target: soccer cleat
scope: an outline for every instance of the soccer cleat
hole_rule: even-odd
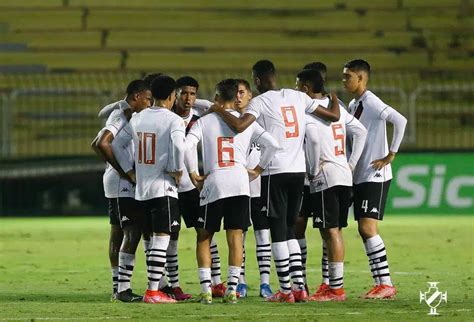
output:
[[[237,285],[237,289],[236,290],[238,294],[239,292],[239,297],[242,298],[247,297],[247,285],[242,283]]]
[[[176,303],[176,300],[168,296],[168,295],[161,291],[157,290],[158,291],[147,290],[143,298],[143,302],[152,304],[159,303]]]
[[[212,304],[213,299],[212,297],[212,293],[213,292],[209,291],[205,293],[201,293],[199,296],[198,301],[199,302],[202,304]]]
[[[219,298],[224,296],[226,289],[226,288],[224,284],[225,283],[221,283],[213,286],[211,286],[212,293],[212,297],[214,297]]]
[[[294,290],[292,291],[294,298],[295,302],[307,302],[308,300],[308,294],[304,288],[300,290]]]
[[[172,297],[178,301],[184,301],[190,299],[192,296],[193,295],[189,294],[184,293],[180,287],[179,287],[172,288],[173,297],[172,295]]]
[[[160,291],[172,298],[174,298],[175,295],[172,287],[168,285],[160,289]]]
[[[332,301],[345,301],[346,297],[345,292],[343,288],[338,289],[334,289],[328,288],[318,293],[319,292],[317,292],[308,299],[311,301],[323,302]]]
[[[113,303],[117,302],[117,292],[113,292],[111,296],[110,301]]]
[[[237,302],[237,292],[235,291],[226,291],[223,298],[223,303],[236,304]]]
[[[319,287],[315,293],[314,292],[313,296],[324,292],[328,289],[329,289],[329,285],[325,283],[321,283]]]
[[[368,292],[365,296],[366,299],[393,299],[397,293],[395,287],[389,285],[381,284],[380,284]]]
[[[266,301],[271,302],[290,303],[295,303],[295,299],[293,293],[291,292],[287,294],[283,293],[279,290],[278,292],[271,296],[265,299]]]
[[[127,289],[127,290],[120,292],[116,293],[116,299],[122,302],[130,303],[135,302],[141,302],[143,299],[143,297],[139,295],[133,293],[131,289]]]
[[[272,296],[273,294],[272,290],[271,289],[269,284],[264,283],[260,285],[260,297],[267,298]]]

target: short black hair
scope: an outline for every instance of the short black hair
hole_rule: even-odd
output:
[[[234,79],[227,79],[220,81],[216,86],[216,93],[219,97],[219,98],[225,102],[227,102],[234,101],[236,97],[238,89],[238,82]]]
[[[303,69],[307,69],[316,70],[325,75],[327,74],[327,67],[324,63],[320,62],[311,62],[313,63],[309,63],[304,66]]]
[[[166,75],[162,75],[157,77],[153,80],[151,87],[152,94],[154,99],[162,100],[167,99],[175,89],[176,87],[176,81],[171,77]]]
[[[237,83],[237,85],[241,85],[241,84],[245,86],[248,91],[251,91],[250,85],[248,81],[244,79],[235,79],[235,80]]]
[[[195,87],[197,91],[199,87],[199,84],[197,80],[190,76],[183,76],[176,80],[176,88],[180,88],[184,86],[186,86]]]
[[[276,73],[276,70],[274,65],[271,61],[267,60],[260,60],[253,65],[252,70],[255,76],[259,77],[271,75]]]
[[[324,82],[323,78],[321,74],[318,70],[310,69],[306,69],[300,72],[299,72],[297,76],[300,82],[310,86],[311,90],[315,93],[322,93],[324,89]]]
[[[362,59],[357,59],[347,62],[344,66],[344,68],[348,68],[350,70],[354,72],[363,71],[367,72],[368,75],[370,75],[370,66],[368,62]]]
[[[144,76],[143,80],[148,83],[148,84],[151,88],[151,84],[153,80],[159,76],[163,75],[164,74],[159,72],[157,73],[152,73],[148,74],[145,76]]]
[[[150,90],[150,87],[145,81],[137,79],[130,82],[127,87],[126,90],[127,95],[131,95],[148,90]]]

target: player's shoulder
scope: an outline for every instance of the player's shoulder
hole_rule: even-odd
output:
[[[364,106],[379,107],[384,107],[386,104],[376,95],[371,91],[367,90],[362,99],[360,100],[362,101]]]

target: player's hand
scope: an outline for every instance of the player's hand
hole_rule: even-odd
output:
[[[331,101],[337,101],[338,99],[337,94],[336,96],[336,92],[331,92],[330,95]]]
[[[194,172],[189,174],[190,178],[191,181],[198,191],[201,191],[203,187],[205,179],[207,178],[207,175],[203,176],[198,175],[198,174]]]
[[[308,179],[311,183],[315,178],[317,176],[309,174],[308,174]]]
[[[259,177],[261,173],[262,173],[264,169],[257,165],[254,169],[247,169],[249,177],[249,182],[251,182]]]
[[[381,170],[384,167],[389,164],[394,160],[396,152],[389,152],[384,158],[372,161],[371,164],[373,169],[377,170]]]
[[[183,172],[184,171],[176,171],[174,172],[168,172],[169,175],[174,178],[175,182],[176,182],[176,186],[179,186],[180,182]]]
[[[132,184],[136,184],[136,175],[134,170],[131,170],[126,173],[128,178],[127,178]]]

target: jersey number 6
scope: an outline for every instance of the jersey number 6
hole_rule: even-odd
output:
[[[235,161],[234,160],[234,150],[231,144],[235,141],[233,137],[219,137],[217,138],[218,150],[218,163],[219,167],[227,167],[234,166]],[[225,158],[224,154],[226,154]]]

